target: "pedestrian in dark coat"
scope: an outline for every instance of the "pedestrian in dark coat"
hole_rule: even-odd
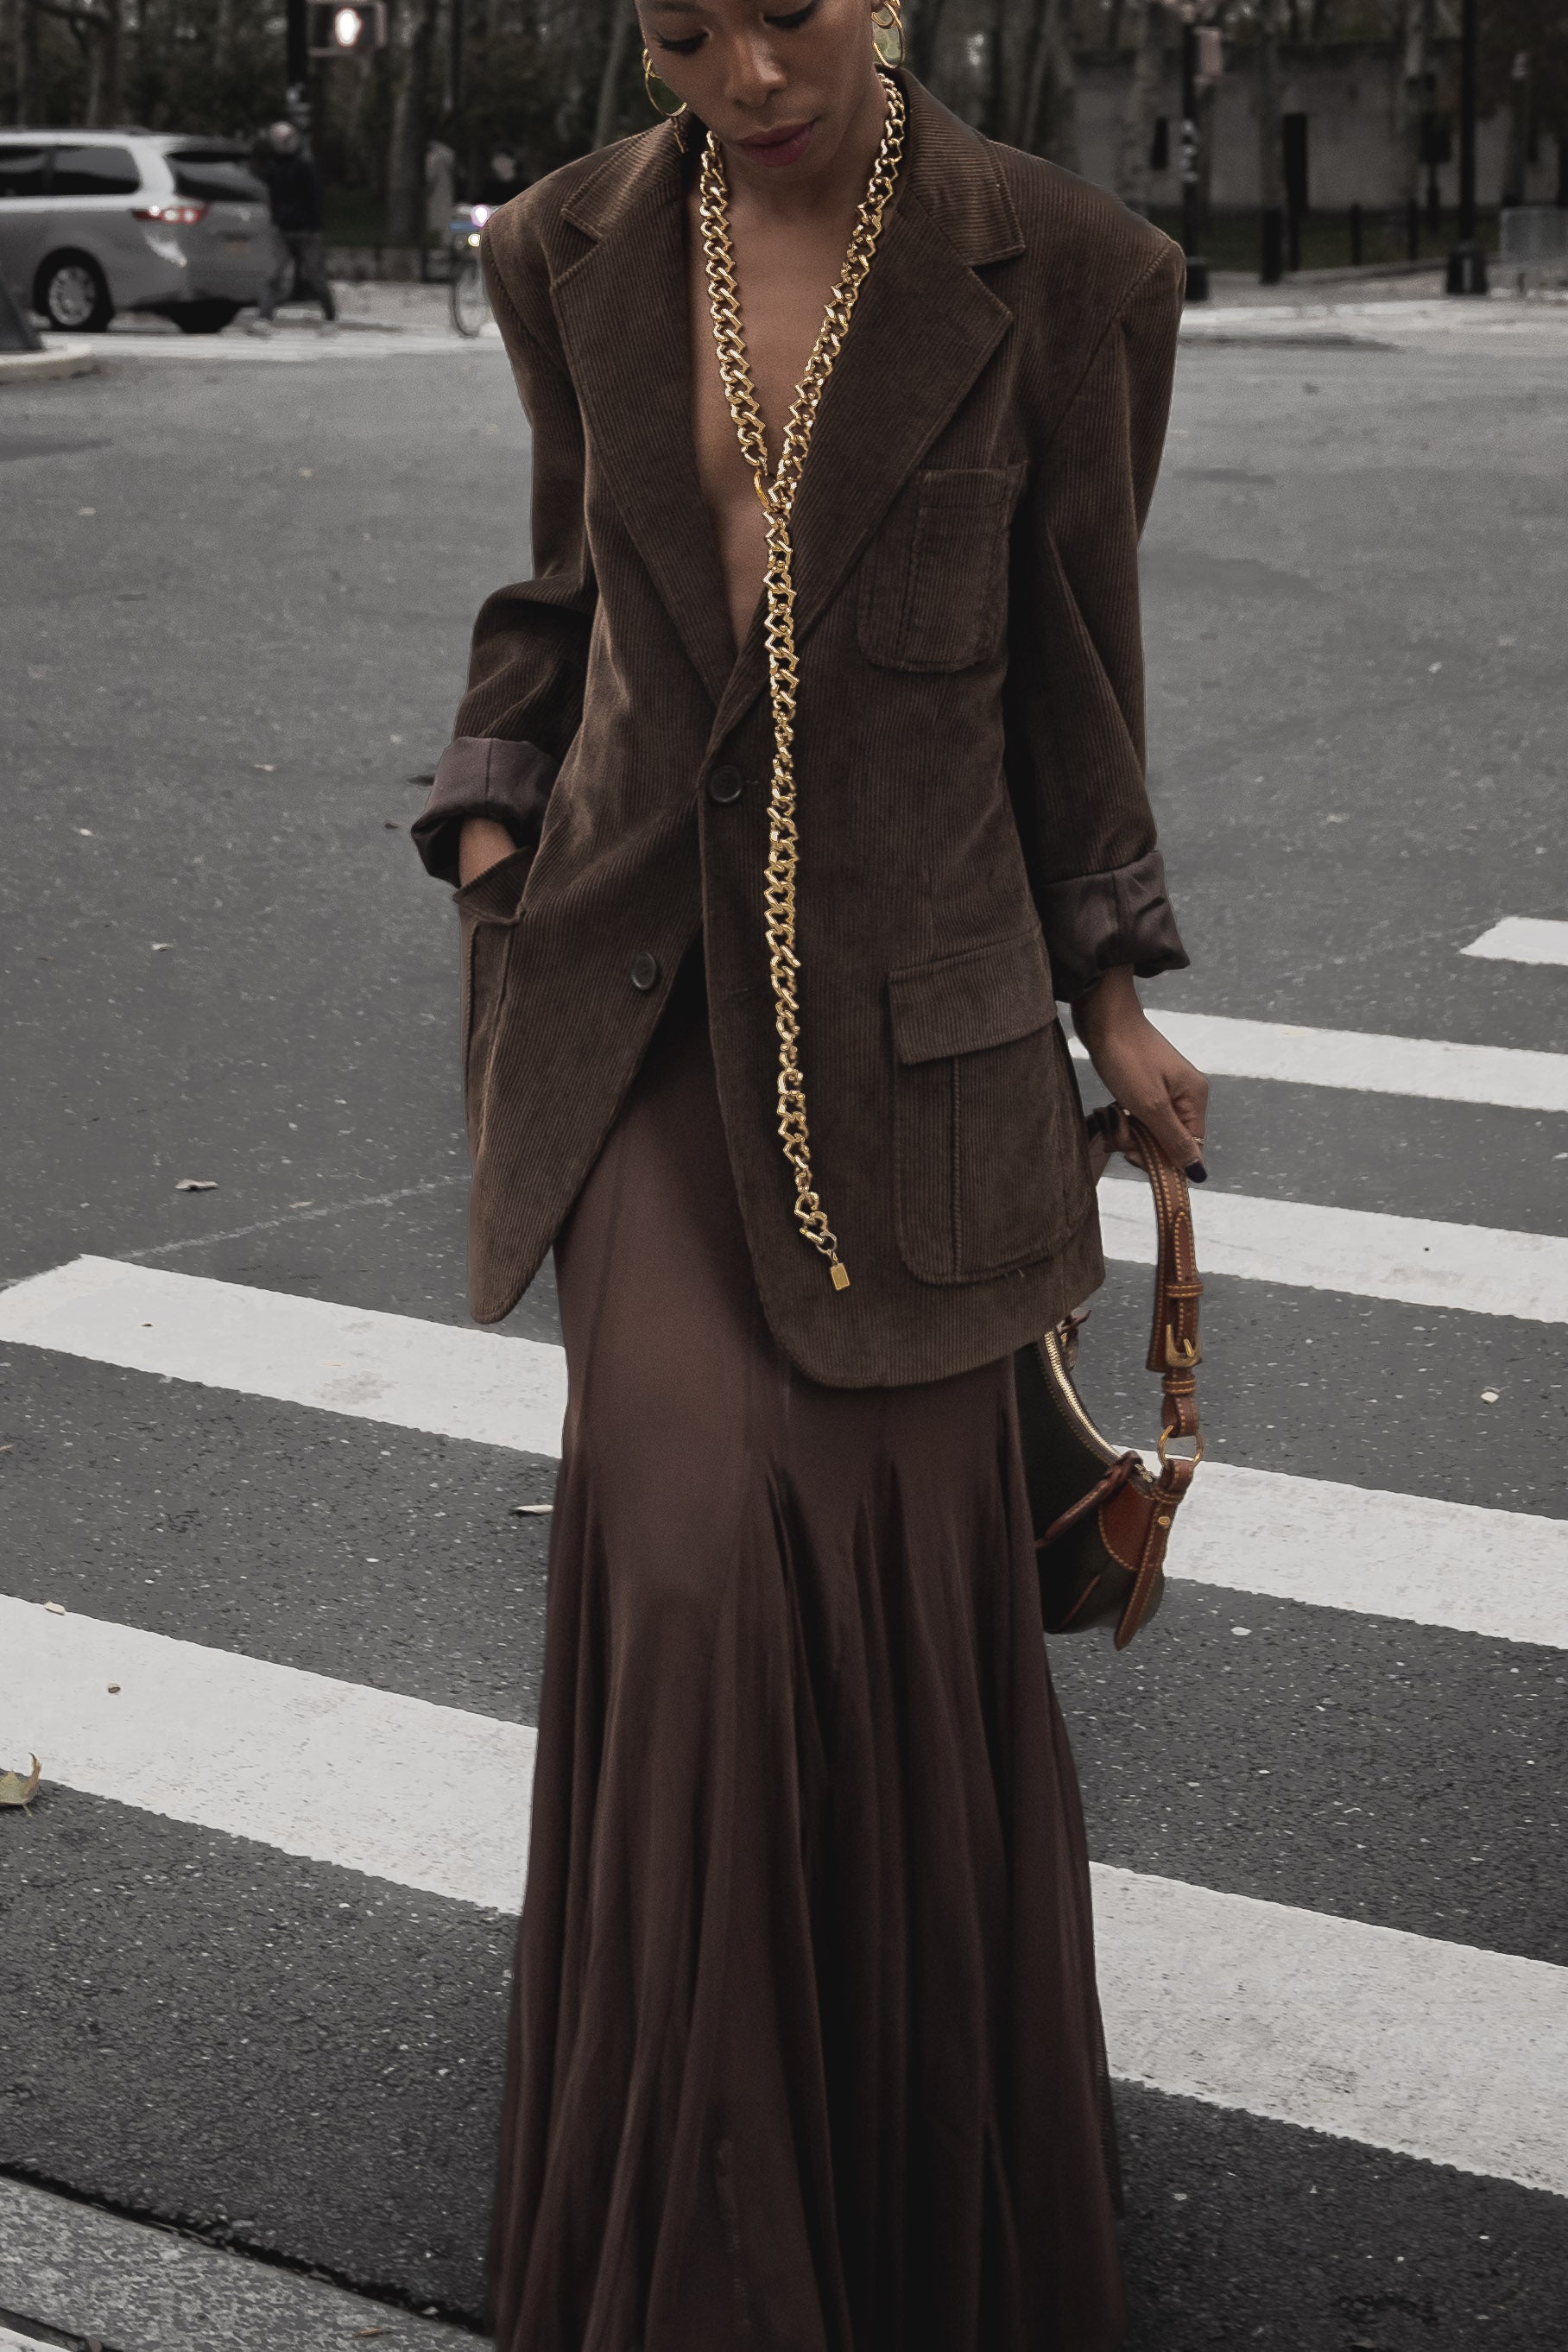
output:
[[[477,621],[468,690],[416,835],[428,866],[459,887],[474,1312],[504,1318],[553,1243],[571,1391],[555,1510],[528,1893],[521,1936],[492,2258],[498,2352],[700,2352],[741,2340],[819,2352],[1106,2352],[1121,2339],[1113,2137],[1094,1981],[1087,1853],[1073,1769],[1045,1662],[1010,1355],[1091,1292],[1103,1272],[1082,1118],[1055,1003],[1065,998],[1111,1091],[1195,1162],[1205,1087],[1139,1011],[1132,978],[1184,964],[1145,789],[1136,547],[1163,438],[1183,281],[1178,249],[1094,187],[968,131],[906,75],[878,72],[869,0],[827,0],[784,18],[742,0],[649,0],[654,96],[685,116],[551,174],[486,228],[490,295],[532,427],[533,578],[491,596]],[[871,255],[831,359],[794,505],[793,940],[781,958],[780,728],[765,625],[784,417],[847,250],[871,213]],[[723,230],[768,462],[760,496],[742,448],[737,366],[716,331]],[[778,1130],[792,1049],[807,1113],[808,1190]]]
[[[268,191],[273,224],[283,247],[277,268],[258,309],[258,322],[270,322],[280,301],[304,299],[319,301],[325,323],[336,320],[336,306],[325,268],[321,244],[321,190],[317,166],[293,125],[283,121],[269,126],[267,152],[258,168]]]

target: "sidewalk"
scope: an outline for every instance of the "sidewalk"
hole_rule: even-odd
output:
[[[1394,277],[1373,270],[1305,273],[1271,288],[1243,273],[1214,273],[1209,301],[1186,306],[1180,332],[1184,345],[1407,350],[1453,353],[1485,352],[1568,352],[1568,289],[1545,289],[1521,294],[1511,286],[1495,286],[1486,298],[1458,298],[1447,295],[1440,267]]]
[[[13,2347],[99,2347],[99,2352],[213,2352],[220,2345],[237,2352],[350,2352],[362,2343],[379,2352],[476,2352],[489,2339],[245,2255],[216,2249],[170,2230],[128,2220],[17,2180],[0,2178],[0,2352]]]

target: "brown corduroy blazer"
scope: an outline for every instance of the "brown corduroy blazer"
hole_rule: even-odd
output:
[[[533,579],[491,596],[476,622],[468,690],[416,836],[430,870],[452,881],[461,822],[486,814],[511,828],[518,851],[461,891],[465,1081],[472,1160],[470,1306],[488,1323],[512,1307],[560,1229],[637,1070],[679,962],[700,932],[724,1127],[763,1306],[778,1342],[811,1378],[844,1387],[923,1381],[1002,1357],[1082,1300],[1104,1272],[1074,1077],[1055,1008],[1118,963],[1148,974],[1183,963],[1145,791],[1136,546],[1163,441],[1183,284],[1177,247],[1094,186],[972,132],[904,76],[910,120],[900,187],[820,409],[793,519],[800,666],[797,729],[802,1053],[816,1182],[852,1282],[840,1293],[794,1223],[792,1182],[776,1132],[776,1043],[761,918],[772,734],[760,611],[738,656],[693,451],[683,213],[689,163],[664,126],[562,168],[491,216],[483,239],[492,299],[532,428]]]

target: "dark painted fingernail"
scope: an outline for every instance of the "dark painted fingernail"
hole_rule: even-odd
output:
[[[1189,1181],[1201,1184],[1206,1182],[1207,1179],[1206,1168],[1201,1160],[1195,1160],[1185,1168],[1184,1172]]]

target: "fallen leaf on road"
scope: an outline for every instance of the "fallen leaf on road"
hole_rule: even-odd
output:
[[[65,1606],[57,1602],[51,1601],[42,1604],[47,1613],[67,1614]]]
[[[353,2331],[354,2340],[363,2340],[382,2336],[389,2332],[385,2327],[376,2326]]]
[[[513,1507],[514,1515],[526,1515],[536,1516],[550,1515],[552,1511],[552,1505],[548,1503],[530,1503]]]
[[[384,820],[384,829],[402,829],[399,821],[392,820]]]
[[[270,763],[252,762],[254,772],[268,773],[275,772],[277,763]]]
[[[200,1192],[217,1189],[216,1180],[200,1180],[188,1178],[177,1180],[174,1188],[178,1192]]]
[[[173,943],[167,942],[153,942],[151,951],[155,952],[162,952],[169,950]]]
[[[0,1807],[28,1809],[38,1790],[41,1780],[41,1767],[36,1754],[30,1757],[31,1771],[26,1779],[16,1771],[0,1771]]]
[[[110,1695],[119,1695],[121,1687],[118,1683],[111,1683],[107,1685],[107,1690]]]

